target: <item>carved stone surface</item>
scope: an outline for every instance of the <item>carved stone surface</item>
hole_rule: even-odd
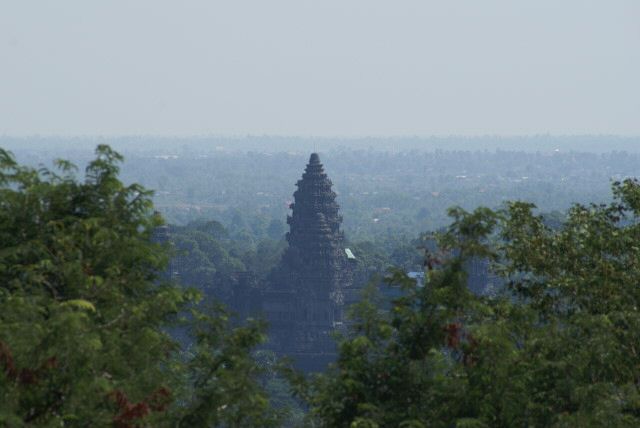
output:
[[[313,152],[294,194],[294,202],[290,206],[292,213],[287,219],[290,229],[286,236],[288,246],[280,263],[271,274],[268,287],[263,296],[263,309],[270,323],[270,348],[280,354],[292,357],[298,366],[306,371],[320,370],[335,358],[335,345],[331,335],[334,330],[342,326],[345,288],[349,287],[352,279],[350,264],[345,254],[343,233],[340,229],[341,219],[335,193],[317,154]]]

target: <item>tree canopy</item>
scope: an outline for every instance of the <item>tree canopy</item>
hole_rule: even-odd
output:
[[[166,267],[169,255],[167,248],[151,240],[162,219],[152,210],[151,192],[136,184],[124,185],[118,178],[121,156],[106,146],[98,146],[95,159],[87,166],[84,181],[76,179],[76,168],[66,161],[57,161],[58,171],[19,166],[9,152],[0,151],[0,424],[7,426],[208,426],[269,426],[277,420],[259,383],[260,370],[250,352],[264,340],[264,325],[252,320],[243,326],[231,327],[228,314],[222,308],[203,313],[196,305],[198,294],[162,280],[159,275]],[[183,318],[189,318],[188,332],[194,343],[189,349],[181,349],[167,332]]]
[[[353,309],[349,330],[338,338],[338,359],[326,372],[307,378],[290,371],[293,389],[306,404],[308,426],[347,427],[383,427],[640,426],[640,243],[640,182],[628,180],[613,183],[613,199],[609,204],[574,205],[565,216],[543,216],[528,202],[510,202],[501,210],[452,208],[450,226],[425,244],[425,283],[418,283],[400,270],[393,270],[386,281],[399,292],[391,304],[383,302],[373,286]],[[153,238],[163,220],[153,209],[150,192],[138,184],[126,185],[119,180],[120,154],[100,145],[81,180],[73,164],[58,160],[56,170],[20,166],[9,152],[0,150],[0,424],[6,426],[229,426],[277,426],[283,423],[284,404],[289,402],[269,351],[254,352],[266,338],[266,325],[253,319],[239,324],[221,305],[201,306],[199,292],[173,283],[164,275],[171,250]],[[261,244],[246,254],[225,244],[228,231],[216,221],[185,226],[176,240],[175,260],[193,277],[215,288],[242,265],[253,264],[263,274],[282,247],[276,242]],[[411,259],[414,243],[392,246],[398,250],[391,256],[363,243],[354,245],[365,257],[361,272],[376,271],[383,262]],[[496,276],[496,287],[488,293],[476,294],[467,287],[467,265],[474,260],[489,261]],[[256,224],[277,238],[280,225]],[[186,343],[177,343],[176,336],[188,336]],[[275,398],[262,386],[269,383]]]
[[[447,231],[437,236],[440,254],[427,254],[429,270],[424,284],[418,284],[398,270],[387,281],[405,290],[388,311],[382,311],[371,294],[354,308],[352,332],[339,340],[339,359],[333,368],[308,382],[298,379],[298,392],[311,405],[310,419],[319,426],[344,427],[393,427],[627,426],[640,425],[640,354],[640,315],[637,308],[640,302],[640,183],[631,180],[613,183],[614,200],[608,205],[574,205],[565,222],[552,228],[530,203],[514,202],[498,212],[483,208],[470,212],[459,209],[449,210],[453,220]],[[474,257],[490,258],[502,279],[504,291],[493,295],[474,295],[466,288],[464,262]]]

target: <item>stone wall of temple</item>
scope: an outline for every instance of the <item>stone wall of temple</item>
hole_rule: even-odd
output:
[[[344,295],[352,280],[350,265],[345,253],[344,236],[340,229],[341,219],[335,193],[317,154],[313,153],[294,193],[294,201],[290,207],[292,211],[287,220],[290,229],[286,237],[288,244],[281,261],[270,276],[269,283],[262,300],[263,310],[270,324],[269,347],[279,354],[292,357],[299,368],[309,371],[322,370],[335,356],[335,346],[331,333],[343,325]]]

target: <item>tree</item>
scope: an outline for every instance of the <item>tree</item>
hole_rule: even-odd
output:
[[[257,346],[265,341],[265,325],[260,321],[249,320],[245,326],[230,328],[230,316],[221,306],[213,307],[210,316],[198,311],[193,314],[194,321],[191,333],[195,340],[195,344],[182,370],[187,376],[186,388],[183,392],[185,401],[174,407],[168,417],[167,426],[186,427],[264,427],[277,426],[281,417],[285,415],[285,409],[271,410],[268,396],[261,384],[265,370],[256,361],[250,352]]]
[[[543,217],[533,213],[534,205],[517,201],[497,212],[483,208],[470,213],[460,209],[449,210],[453,220],[448,230],[438,237],[440,255],[429,255],[426,284],[417,284],[400,272],[394,272],[387,281],[405,290],[388,311],[382,311],[372,295],[355,307],[351,333],[339,340],[339,359],[329,371],[307,381],[297,379],[297,392],[310,403],[310,416],[317,425],[337,427],[428,426],[492,427],[525,426],[638,426],[640,422],[640,395],[638,389],[640,374],[640,317],[638,313],[640,273],[640,183],[629,180],[613,185],[614,201],[608,205],[573,206],[564,223],[547,226]],[[467,290],[463,263],[473,257],[490,258],[506,283],[503,292],[496,296],[476,296]]]
[[[79,182],[74,175],[76,168],[68,162],[57,161],[60,174],[44,168],[37,170],[18,165],[10,153],[0,149],[0,424],[7,426],[103,426],[172,425],[184,420],[204,420],[202,426],[221,424],[240,427],[235,421],[248,420],[269,424],[274,418],[257,383],[258,373],[249,351],[263,340],[263,326],[253,322],[244,327],[230,328],[225,312],[217,311],[207,316],[195,306],[198,296],[193,292],[159,280],[158,273],[165,269],[168,258],[167,249],[151,241],[152,234],[163,220],[153,212],[150,192],[136,184],[126,186],[117,178],[122,157],[107,146],[98,146],[95,159],[87,167],[84,182]],[[166,331],[186,309],[193,311],[194,328],[190,332],[197,343],[191,352],[184,353]],[[222,388],[235,383],[241,385],[243,394],[210,394],[212,385]],[[199,419],[202,406],[207,406],[207,418]]]

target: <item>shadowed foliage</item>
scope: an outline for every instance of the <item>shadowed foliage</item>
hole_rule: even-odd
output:
[[[95,159],[87,166],[84,181],[77,180],[73,164],[57,161],[59,172],[19,166],[8,151],[0,151],[0,426],[42,426],[269,426],[277,420],[259,383],[260,370],[250,352],[264,340],[264,325],[253,321],[232,329],[228,316],[221,308],[203,313],[197,307],[198,294],[158,279],[168,262],[168,249],[152,241],[152,234],[163,221],[153,210],[150,192],[136,184],[125,186],[118,178],[121,156],[106,146],[98,146]],[[190,349],[181,349],[167,333],[167,328],[178,323],[180,314],[189,314],[189,322],[185,327],[194,341]]]

